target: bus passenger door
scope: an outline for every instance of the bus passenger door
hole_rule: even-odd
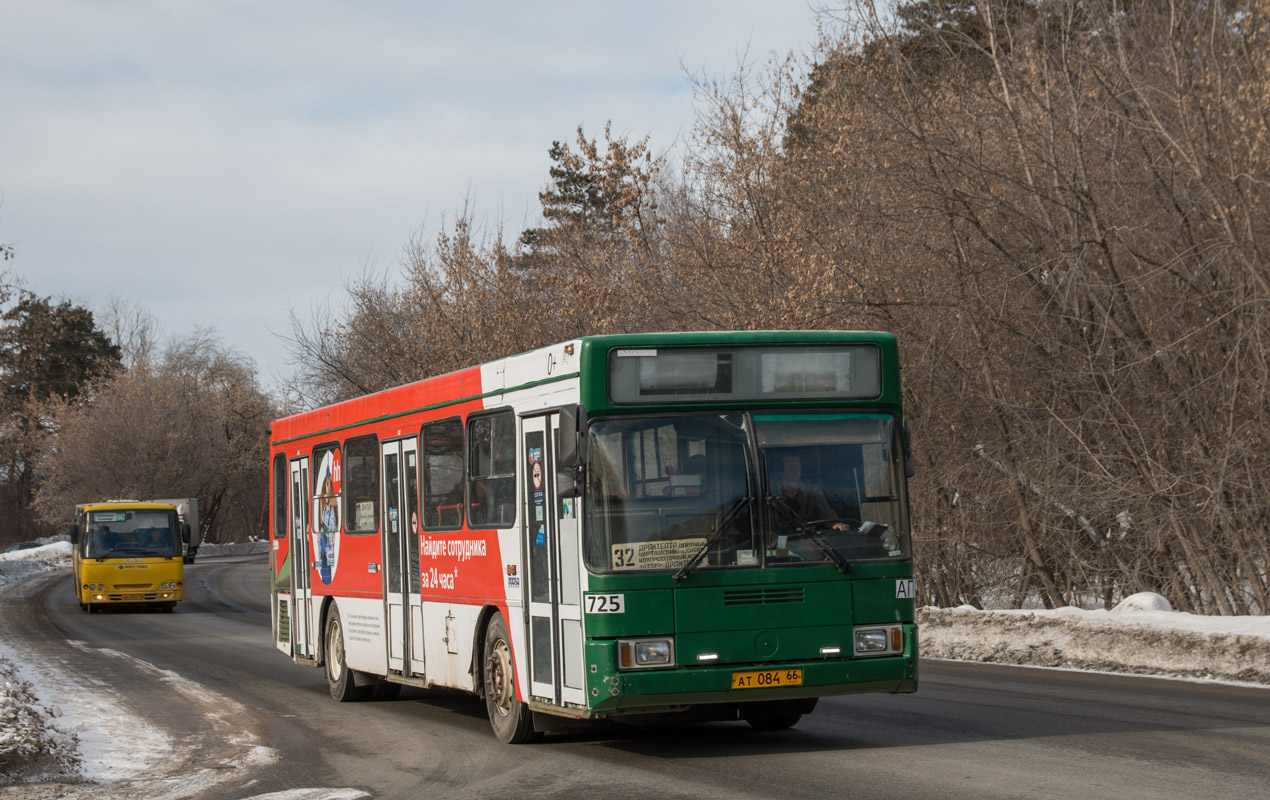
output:
[[[389,670],[401,671],[405,675],[422,674],[424,667],[423,650],[418,513],[418,487],[417,438],[411,438],[383,443],[381,450],[382,458],[383,494],[381,526],[383,546],[383,575],[388,633],[387,640]]]
[[[291,654],[309,658],[314,658],[314,649],[311,607],[312,603],[310,580],[311,553],[308,516],[309,502],[309,460],[307,456],[290,461],[290,529],[290,552],[292,596],[290,622]]]
[[[575,501],[556,498],[555,454],[559,415],[551,414],[523,419],[525,488],[526,507],[522,559],[527,572],[529,619],[529,682],[531,694],[554,704],[585,703],[583,675],[582,626],[579,561],[580,551]]]

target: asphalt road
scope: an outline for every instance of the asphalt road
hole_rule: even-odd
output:
[[[188,567],[186,601],[172,614],[128,610],[89,615],[79,611],[65,574],[30,584],[25,597],[10,595],[0,611],[8,640],[100,692],[126,718],[108,722],[110,741],[156,747],[145,773],[106,787],[63,787],[45,796],[150,796],[246,798],[300,788],[357,789],[379,798],[463,797],[993,798],[1255,798],[1270,795],[1270,690],[1009,667],[923,662],[917,695],[829,698],[790,732],[758,732],[739,722],[638,730],[612,726],[547,737],[542,743],[507,747],[491,737],[481,700],[456,692],[406,689],[398,701],[337,704],[329,698],[322,671],[293,664],[270,646],[266,560],[261,556],[212,559]],[[167,737],[169,749],[147,741],[147,729]]]

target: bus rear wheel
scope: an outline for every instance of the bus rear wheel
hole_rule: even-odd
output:
[[[354,679],[353,672],[346,664],[341,621],[337,606],[332,605],[326,622],[324,639],[325,649],[325,671],[332,698],[340,702],[350,702],[364,699],[367,687],[358,687]]]
[[[484,697],[493,732],[500,741],[511,744],[525,743],[538,739],[541,734],[534,729],[531,711],[526,704],[516,699],[516,677],[506,625],[501,614],[496,613],[490,618],[485,637],[483,667]]]

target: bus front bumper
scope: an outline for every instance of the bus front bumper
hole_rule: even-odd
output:
[[[176,590],[168,590],[137,592],[99,591],[82,591],[81,602],[93,604],[155,603],[180,602],[183,598],[183,592],[180,588]]]
[[[750,664],[737,664],[620,671],[613,669],[602,675],[599,669],[588,675],[590,716],[602,717],[711,704],[734,704],[864,693],[909,693],[917,691],[917,655],[912,651],[891,656]],[[764,686],[752,681],[748,688],[735,688],[735,676],[775,670],[787,674],[797,670],[799,681],[796,685]],[[598,651],[600,643],[590,643],[587,655],[592,655],[592,646]]]

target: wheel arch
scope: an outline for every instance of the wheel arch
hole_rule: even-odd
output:
[[[511,628],[507,607],[490,604],[485,604],[479,613],[473,634],[472,660],[469,671],[472,676],[476,694],[484,698],[484,649],[489,622],[494,615],[501,614],[510,636]],[[509,645],[515,645],[509,641]]]
[[[327,621],[330,613],[330,609],[335,603],[335,597],[327,595],[323,597],[320,611],[318,617],[318,624],[314,634],[315,641],[314,645],[314,662],[315,666],[325,665],[326,629]]]

